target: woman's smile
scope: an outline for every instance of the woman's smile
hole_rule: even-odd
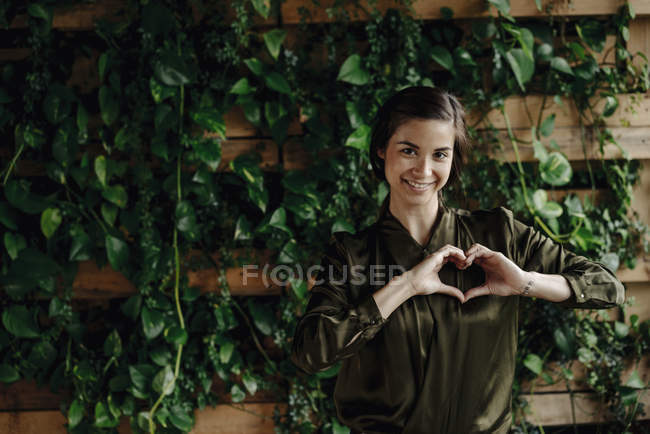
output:
[[[403,179],[403,180],[408,187],[412,190],[416,192],[423,192],[428,190],[433,186],[435,185],[435,182],[424,183],[413,181],[407,179]]]

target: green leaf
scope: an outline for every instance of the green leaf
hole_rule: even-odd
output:
[[[234,238],[236,240],[249,240],[253,238],[251,223],[247,220],[245,216],[240,215],[237,220],[235,229]]]
[[[109,53],[105,52],[100,55],[100,56],[98,60],[98,71],[100,82],[104,82],[104,81],[109,63],[110,58],[109,57]]]
[[[168,395],[172,393],[174,389],[175,383],[174,373],[172,369],[168,364],[161,370],[160,370],[154,378],[152,384],[153,390],[164,395]]]
[[[476,63],[469,52],[465,49],[459,46],[454,49],[453,57],[457,60],[456,64],[463,66],[476,66]]]
[[[245,393],[238,384],[233,384],[230,391],[231,395],[231,401],[235,403],[243,401],[245,398]]]
[[[619,103],[618,99],[614,96],[607,96],[606,99],[605,97],[606,101],[605,107],[603,111],[603,116],[605,117],[609,117],[613,115],[617,109],[619,105]]]
[[[110,87],[104,85],[100,87],[99,94],[99,106],[100,104],[101,117],[104,123],[109,126],[118,119],[120,106],[118,97]]]
[[[270,11],[270,1],[268,0],[251,0],[251,2],[254,8],[264,19],[268,19]]]
[[[126,269],[129,257],[129,248],[125,241],[110,234],[106,234],[105,239],[105,243],[108,260],[112,268],[117,271],[122,271]]]
[[[68,413],[68,424],[71,429],[76,427],[81,421],[83,417],[84,411],[84,407],[82,403],[79,399],[75,399],[71,404]]]
[[[573,357],[573,349],[570,341],[567,336],[561,328],[556,328],[554,331],[554,339],[557,347],[561,350],[565,357],[569,358]]]
[[[283,104],[277,101],[266,101],[265,104],[265,117],[270,127],[273,127],[279,120],[287,115],[287,111]]]
[[[9,203],[14,207],[27,214],[39,214],[48,207],[48,203],[46,199],[30,192],[25,183],[10,179],[4,188],[5,195]]]
[[[572,175],[572,169],[570,164],[564,155],[554,151],[549,154],[549,158],[539,166],[540,174],[543,181],[551,185],[556,186],[565,185],[570,182]]]
[[[537,375],[541,374],[543,367],[543,362],[541,358],[537,355],[533,353],[529,353],[524,360],[524,365],[531,371]]]
[[[16,221],[16,212],[5,202],[0,202],[0,221],[3,225],[12,230],[17,230],[18,228]]]
[[[274,313],[268,305],[253,301],[249,299],[247,301],[247,305],[251,314],[253,321],[255,325],[263,334],[268,336],[272,334],[273,329],[273,325],[275,321]]]
[[[175,345],[183,345],[187,344],[188,334],[186,330],[178,326],[173,326],[166,330],[165,331],[164,336],[166,341]]]
[[[170,420],[175,427],[184,432],[190,432],[194,426],[194,419],[192,415],[188,415],[181,407],[176,405],[172,407],[169,417]]]
[[[198,110],[191,112],[191,117],[193,121],[207,130],[218,134],[222,139],[226,139],[226,126],[221,112],[214,108],[203,108]]]
[[[178,203],[175,210],[176,224],[177,229],[185,235],[188,239],[193,240],[198,239],[199,233],[199,229],[197,224],[195,211],[191,201],[184,200]]]
[[[556,116],[555,113],[553,113],[545,119],[542,123],[540,127],[540,132],[543,136],[548,137],[551,135],[554,129],[555,120]]]
[[[123,186],[118,184],[119,185],[109,186],[102,190],[102,195],[105,199],[121,208],[126,208],[127,203],[128,199],[127,193]]]
[[[620,265],[620,261],[619,256],[615,253],[611,252],[603,255],[599,258],[599,262],[601,262],[608,269],[613,273],[616,273]]]
[[[509,0],[488,0],[488,2],[492,5],[497,8],[497,9],[501,14],[505,16],[509,16],[510,8],[510,4]]]
[[[585,218],[586,216],[583,209],[582,204],[580,200],[577,196],[573,195],[569,195],[564,199],[564,204],[567,209],[569,215],[575,217],[581,218]]]
[[[179,86],[189,84],[194,80],[193,73],[181,57],[172,52],[166,52],[154,66],[154,73],[157,79],[162,83],[168,86]]]
[[[598,20],[592,19],[582,19],[579,24],[575,25],[577,33],[584,42],[593,50],[599,53],[604,49],[606,42],[606,29]]]
[[[345,60],[340,69],[337,80],[356,85],[366,85],[370,80],[370,74],[362,65],[362,60],[359,54],[353,54]]]
[[[119,423],[119,419],[112,416],[109,411],[107,411],[106,407],[103,402],[97,402],[95,408],[95,420],[94,425],[100,428],[111,428],[116,427]]]
[[[572,69],[568,63],[564,58],[558,57],[553,57],[550,64],[551,68],[566,74],[571,75],[573,76],[574,74]]]
[[[50,238],[54,233],[61,223],[62,219],[61,211],[57,208],[47,208],[42,212],[40,222],[42,231],[46,238]]]
[[[210,138],[199,140],[193,140],[191,143],[194,151],[201,161],[207,165],[212,172],[217,170],[221,162],[222,153],[221,152],[221,143],[219,140]]]
[[[298,300],[303,300],[307,297],[308,289],[307,282],[302,279],[298,279],[290,276],[288,279],[291,285],[291,288]]]
[[[47,120],[53,124],[59,124],[67,117],[68,117],[71,110],[70,97],[70,92],[68,88],[54,83],[49,89],[43,103],[43,109]]]
[[[104,353],[107,357],[119,357],[122,352],[122,342],[119,334],[115,328],[107,337],[104,343],[103,349]]]
[[[0,382],[7,383],[11,383],[16,381],[20,379],[20,374],[13,366],[3,363],[0,366]]]
[[[346,140],[345,145],[351,147],[358,149],[364,152],[368,152],[370,143],[371,127],[364,124],[355,130]]]
[[[172,128],[173,124],[173,110],[171,106],[167,104],[161,104],[156,106],[155,110],[154,121],[154,125],[156,132],[163,133]]]
[[[19,305],[12,305],[5,309],[2,314],[2,321],[5,328],[8,332],[20,338],[40,338],[40,330],[35,320],[35,316],[25,306]]]
[[[277,60],[279,55],[281,46],[285,39],[287,34],[286,30],[275,28],[265,33],[263,36],[264,41],[267,48],[273,59]]]
[[[113,226],[116,220],[118,212],[118,208],[114,205],[106,202],[102,203],[100,211],[104,220],[111,226]]]
[[[254,75],[258,76],[262,75],[263,71],[263,65],[261,61],[260,61],[256,58],[250,58],[243,61]]]
[[[266,84],[269,88],[281,93],[288,94],[286,95],[291,95],[291,89],[289,85],[284,76],[283,76],[276,72],[272,72],[267,75],[265,75],[264,79]]]
[[[629,326],[626,324],[619,321],[615,321],[614,324],[614,330],[616,335],[618,339],[622,339],[628,335],[629,333]]]
[[[561,206],[555,202],[549,201],[547,199],[547,194],[545,190],[537,189],[533,195],[533,204],[537,212],[543,217],[549,219],[556,218],[562,215],[563,211]]]
[[[634,370],[625,384],[625,386],[636,389],[643,389],[647,386],[646,385],[640,377],[637,370]]]
[[[509,64],[522,91],[525,91],[525,84],[532,78],[534,71],[534,62],[526,55],[522,49],[510,49],[505,56]]]
[[[166,346],[159,346],[149,351],[149,355],[153,362],[160,366],[164,367],[165,365],[169,364],[172,359],[171,353]]]
[[[137,365],[131,365],[128,367],[129,373],[133,386],[141,391],[147,391],[149,388],[150,380],[154,375],[156,367],[148,364],[139,364]]]
[[[136,295],[128,298],[126,302],[121,305],[121,311],[130,319],[135,321],[139,315],[142,302],[142,296]]]
[[[542,143],[538,140],[535,137],[534,126],[533,128],[533,134],[532,132],[533,141],[534,157],[540,161],[541,162],[545,162],[548,158],[548,152]]]
[[[141,316],[143,330],[145,337],[149,340],[155,339],[163,330],[165,325],[164,320],[163,314],[159,311],[154,309],[150,309],[144,305]]]
[[[330,235],[336,232],[347,232],[353,234],[356,232],[354,226],[350,223],[345,220],[338,219],[332,226],[330,231]]]
[[[250,395],[254,395],[256,393],[257,389],[257,382],[253,376],[250,373],[246,372],[242,377],[242,381],[243,383]]]
[[[438,45],[431,48],[431,55],[434,61],[435,61],[440,65],[446,69],[451,71],[453,68],[453,59],[450,52],[443,46]]]
[[[234,84],[229,93],[240,95],[246,95],[254,93],[256,90],[256,88],[251,86],[247,78],[243,77]]]
[[[219,352],[219,358],[221,363],[223,364],[227,364],[230,360],[234,351],[235,347],[234,343],[230,341],[226,341],[220,345]]]
[[[160,83],[155,77],[151,77],[149,82],[151,94],[153,98],[155,103],[158,104],[168,98],[176,95],[177,91],[176,87],[167,86]]]
[[[4,235],[4,244],[7,251],[12,260],[15,260],[18,256],[19,252],[23,249],[27,247],[26,241],[24,237],[20,234],[16,234],[7,231]]]

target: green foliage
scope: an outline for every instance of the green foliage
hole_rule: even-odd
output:
[[[338,21],[327,25],[300,25],[300,38],[290,44],[286,28],[253,27],[256,19],[275,17],[279,2],[238,0],[208,7],[165,1],[134,2],[118,24],[100,21],[86,42],[52,28],[55,1],[14,2],[0,8],[6,23],[17,13],[29,16],[29,31],[16,35],[17,43],[32,50],[29,60],[0,67],[0,127],[11,153],[2,155],[0,224],[3,229],[0,280],[3,287],[0,382],[34,378],[72,392],[65,412],[70,432],[111,431],[127,416],[133,431],[188,432],[194,425],[193,410],[222,401],[211,390],[216,380],[235,403],[263,390],[288,403],[288,411],[275,413],[277,432],[348,432],[337,420],[331,398],[339,364],[312,377],[300,372],[288,361],[295,324],[309,297],[306,276],[288,275],[281,297],[232,298],[225,276],[225,268],[255,263],[249,258],[232,256],[235,248],[273,251],[273,262],[291,266],[316,264],[333,232],[355,232],[371,225],[388,187],[372,178],[367,154],[373,117],[381,103],[396,90],[409,85],[443,86],[460,97],[468,111],[501,110],[509,135],[469,129],[476,148],[458,185],[450,188],[446,198],[454,205],[490,208],[503,203],[558,242],[615,270],[620,264],[632,267],[641,247],[648,249],[647,228],[629,213],[632,187],[638,180],[639,163],[628,159],[588,161],[585,170],[574,170],[555,140],[557,115],[547,113],[568,98],[574,103],[602,151],[618,144],[603,120],[623,110],[621,95],[648,91],[648,68],[632,61],[639,56],[624,49],[634,12],[629,4],[612,17],[514,20],[508,0],[487,0],[494,16],[472,20],[470,32],[452,20],[453,10],[445,8],[443,21],[421,22],[393,8],[382,13],[369,7],[365,22],[351,22],[339,5],[328,10]],[[570,381],[569,361],[576,360],[587,368],[587,382],[616,416],[611,431],[635,431],[634,417],[640,413],[639,389],[646,387],[636,371],[623,383],[620,377],[626,357],[647,355],[650,325],[624,313],[616,322],[538,302],[522,305],[513,412],[527,411],[518,396],[521,380],[536,376],[549,379],[550,360],[561,363],[560,376]],[[236,106],[257,131],[281,147],[285,164],[290,158],[291,122],[300,116],[307,169],[283,171],[281,167],[263,168],[257,151],[231,158],[222,148],[226,135],[225,115]],[[124,300],[113,300],[112,310],[74,308],[72,286],[78,263],[87,259],[122,272],[138,291]],[[542,107],[527,111],[532,127],[530,142],[516,137],[504,107],[506,97],[542,94]],[[70,45],[95,56],[99,83],[97,89],[83,90],[71,85]],[[187,270],[216,268],[218,286],[206,295],[187,280]],[[598,203],[571,195],[558,200],[554,188],[610,188],[609,198]],[[609,34],[616,37],[612,64],[599,64],[592,53],[603,51]],[[485,155],[486,148],[513,150],[518,160],[512,164]],[[44,169],[38,176],[23,176],[22,162],[34,162]],[[523,145],[533,148],[535,162],[523,162],[518,153]],[[324,48],[325,57],[315,58],[315,43]]]

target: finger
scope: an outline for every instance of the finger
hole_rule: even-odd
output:
[[[466,302],[473,298],[481,296],[490,295],[491,295],[491,291],[489,289],[486,285],[482,285],[477,287],[472,288],[465,292],[464,296],[465,298],[465,302]]]
[[[449,285],[443,284],[442,284],[439,289],[439,290],[435,292],[438,293],[449,295],[455,297],[462,303],[466,302],[465,297],[465,296],[462,291],[461,291],[457,288]]]

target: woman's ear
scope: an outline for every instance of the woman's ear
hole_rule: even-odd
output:
[[[377,156],[382,159],[385,159],[385,148],[378,148],[377,151]]]

